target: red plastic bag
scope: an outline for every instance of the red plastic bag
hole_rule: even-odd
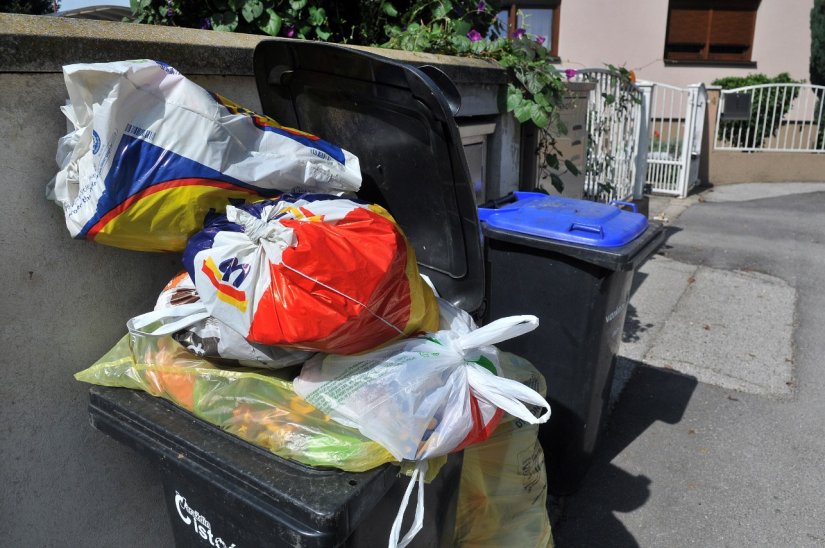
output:
[[[208,312],[253,342],[271,345],[283,345],[338,354],[355,354],[419,332],[438,330],[439,313],[433,292],[420,278],[413,250],[391,216],[381,207],[325,195],[283,196],[278,200],[268,200],[245,206],[228,207],[226,215],[215,215],[208,219],[205,228],[191,239],[184,254],[184,263]]]

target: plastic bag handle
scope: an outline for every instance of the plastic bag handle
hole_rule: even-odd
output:
[[[549,403],[537,392],[517,381],[495,376],[482,366],[475,364],[468,364],[467,376],[469,385],[476,395],[508,413],[530,424],[545,423],[550,417],[551,411]],[[535,417],[522,401],[546,409],[539,417]]]
[[[388,548],[405,548],[423,528],[424,512],[424,480],[428,467],[427,460],[417,462],[409,483],[406,490],[396,517],[393,523],[388,543]],[[406,510],[412,490],[417,481],[418,485],[418,490],[417,505],[413,523],[408,531],[399,542],[399,536],[404,514]]]
[[[492,322],[480,328],[458,338],[457,343],[461,349],[466,350],[483,346],[495,344],[518,336],[534,330],[538,327],[539,321],[537,317],[532,315],[522,315],[502,318]]]
[[[181,330],[209,317],[209,313],[202,302],[179,305],[152,311],[135,317],[129,320],[126,325],[130,333],[145,335],[169,335]],[[152,330],[146,330],[147,326],[159,321],[173,319],[173,321],[166,323]]]

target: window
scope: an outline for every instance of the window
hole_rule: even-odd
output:
[[[508,36],[512,37],[516,30],[520,28],[533,35],[544,38],[544,45],[549,51],[551,55],[558,56],[558,35],[560,8],[560,0],[524,0],[520,1],[502,1],[498,3],[500,10],[497,17],[503,28],[507,29]]]
[[[672,62],[731,63],[750,63],[751,59],[754,31],[759,0],[670,0],[668,14],[664,60]]]

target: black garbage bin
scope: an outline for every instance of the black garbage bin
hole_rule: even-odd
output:
[[[550,420],[539,428],[539,437],[547,459],[548,491],[556,496],[576,491],[588,467],[606,414],[614,367],[623,327],[632,279],[635,271],[662,243],[665,233],[659,224],[649,224],[645,216],[609,205],[537,193],[518,192],[483,205],[479,211],[485,244],[488,294],[485,318],[491,319],[516,314],[535,314],[541,321],[538,329],[515,340],[502,343],[501,348],[521,355],[531,361],[547,378],[547,397],[553,411]]]
[[[350,473],[339,470],[313,468],[275,456],[195,417],[166,401],[142,392],[120,388],[92,387],[90,391],[90,413],[93,426],[145,455],[153,462],[161,477],[166,505],[177,547],[231,548],[273,546],[293,547],[368,546],[385,546],[409,480],[396,466],[387,464],[364,473]],[[461,469],[462,454],[453,454],[425,490],[425,527],[414,539],[413,546],[451,546]],[[405,524],[411,524],[416,505],[410,504],[405,514]]]
[[[441,77],[435,68],[415,68],[365,52],[316,42],[272,39],[260,42],[254,53],[254,72],[264,112],[286,126],[321,136],[351,151],[359,158],[363,181],[358,197],[387,207],[414,246],[420,271],[430,277],[443,297],[470,312],[478,312],[484,300],[484,265],[474,195],[455,118],[455,108],[434,81]],[[178,546],[385,546],[408,479],[392,464],[359,474],[305,467],[261,450],[215,428],[167,402],[139,392],[94,386],[90,391],[90,410],[93,425],[156,461],[165,487],[166,503]],[[452,455],[433,483],[426,486],[424,529],[414,538],[411,546],[451,546],[461,465],[461,453]],[[401,531],[408,530],[415,504],[411,501]]]

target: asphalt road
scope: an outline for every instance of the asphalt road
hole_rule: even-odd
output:
[[[636,289],[629,306],[619,376],[629,377],[615,405],[593,465],[579,492],[563,500],[561,518],[554,530],[557,547],[764,546],[825,546],[825,279],[825,185],[761,184],[724,187],[705,191],[669,225],[671,235],[663,251],[637,274]]]

